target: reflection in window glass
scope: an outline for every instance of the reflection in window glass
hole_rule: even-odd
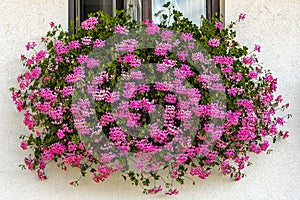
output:
[[[206,0],[152,0],[153,3],[152,8],[152,18],[155,23],[159,23],[161,20],[161,16],[155,17],[154,14],[161,10],[168,11],[162,7],[163,5],[169,1],[173,4],[176,10],[178,10],[183,13],[184,16],[188,18],[195,23],[195,24],[200,25],[201,21],[201,15],[206,16]]]

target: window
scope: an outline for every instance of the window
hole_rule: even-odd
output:
[[[188,18],[196,24],[199,25],[201,21],[200,15],[206,16],[206,0],[152,0],[152,14],[157,12],[161,10],[163,5],[169,1],[174,5],[175,9],[183,13],[184,16]],[[162,19],[162,18],[163,17],[159,16],[158,17],[152,16],[152,18],[155,23],[159,23]]]
[[[79,23],[83,21],[87,18],[88,13],[95,12],[99,10],[102,10],[111,15],[114,15],[116,9],[128,9],[129,5],[133,5],[133,8],[129,11],[132,18],[138,21],[141,21],[145,19],[151,19],[155,21],[159,21],[160,19],[155,17],[154,14],[161,9],[163,4],[169,1],[174,5],[176,9],[181,11],[187,17],[191,19],[194,23],[199,24],[200,22],[200,16],[203,15],[209,19],[216,13],[220,14],[220,0],[69,0],[69,22],[75,20],[77,16],[79,19]]]

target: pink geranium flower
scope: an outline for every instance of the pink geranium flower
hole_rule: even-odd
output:
[[[239,15],[239,19],[245,19],[246,18],[246,14],[244,13],[240,13]]]
[[[129,31],[125,26],[118,25],[114,27],[114,32],[119,34],[128,35]]]
[[[258,52],[262,51],[261,50],[261,46],[256,44],[255,43],[255,47],[254,50]]]
[[[49,23],[51,28],[53,28],[55,26],[54,22],[51,22]]]
[[[214,23],[215,28],[221,30],[223,26],[223,23],[221,22],[215,22],[215,25]]]
[[[211,38],[208,43],[208,45],[212,47],[216,47],[219,46],[220,42],[219,39]]]
[[[23,141],[22,141],[20,145],[20,146],[22,149],[23,150],[27,150],[28,148],[27,149],[28,145],[27,142]]]
[[[164,194],[171,195],[176,195],[180,192],[175,188],[174,190],[170,190]]]

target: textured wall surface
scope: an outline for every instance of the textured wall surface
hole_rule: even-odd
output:
[[[237,26],[238,34],[240,43],[252,47],[255,43],[263,45],[260,60],[265,66],[273,71],[279,82],[278,92],[283,94],[286,100],[291,103],[290,112],[294,115],[287,125],[291,135],[288,140],[279,142],[271,147],[274,151],[269,155],[252,156],[251,161],[255,164],[246,169],[247,177],[238,182],[233,182],[216,171],[206,181],[197,181],[196,187],[189,184],[179,187],[181,193],[173,199],[300,199],[300,137],[299,133],[300,129],[300,98],[298,86],[300,86],[299,74],[300,70],[300,59],[299,55],[300,49],[300,0],[227,0],[225,5],[226,21],[234,20],[241,11],[247,13],[247,20]],[[34,174],[28,171],[21,171],[17,166],[23,161],[24,153],[20,150],[18,136],[26,131],[22,123],[22,116],[16,110],[10,98],[9,87],[16,85],[15,77],[23,70],[19,57],[27,41],[37,41],[49,28],[48,22],[62,23],[65,28],[67,23],[67,0],[1,0],[0,5],[0,90],[0,127],[0,155],[1,159],[0,166],[0,200],[9,200],[14,199],[29,200],[88,199],[86,200],[103,199],[171,199],[163,195],[153,196],[143,196],[140,189],[127,184],[118,176],[113,177],[104,184],[94,184],[88,178],[83,180],[78,188],[73,188],[67,184],[79,175],[77,171],[61,172],[54,165],[48,169],[49,180],[43,182],[38,180]]]

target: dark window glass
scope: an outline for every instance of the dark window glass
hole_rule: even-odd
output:
[[[109,0],[81,0],[80,5],[80,21],[83,21],[88,18],[88,14],[94,12],[98,12],[96,11],[102,10],[106,13],[110,15],[113,15],[113,9],[115,6],[114,4],[113,6],[113,1]]]

